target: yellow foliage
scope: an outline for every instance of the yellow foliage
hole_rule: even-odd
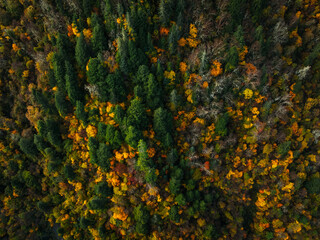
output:
[[[246,88],[243,92],[243,93],[245,97],[245,99],[249,99],[252,98],[253,94],[253,91],[250,89]]]
[[[29,76],[29,72],[30,71],[27,70],[23,71],[22,77],[25,78],[27,78]]]
[[[258,194],[258,198],[256,202],[255,201],[256,206],[261,207],[267,206],[266,205],[267,203],[264,196],[260,194]]]
[[[203,218],[199,218],[197,221],[198,225],[201,227],[205,226],[206,222]]]
[[[125,210],[121,207],[116,207],[112,210],[114,210],[113,217],[114,219],[118,219],[122,221],[125,221],[126,220],[128,216],[125,212]]]
[[[300,223],[297,221],[293,223],[290,223],[288,226],[288,232],[292,233],[296,233],[301,231],[302,228]]]
[[[290,183],[282,188],[283,191],[291,192],[294,188],[294,183],[290,182]]]
[[[95,137],[97,133],[97,131],[96,127],[95,127],[91,125],[89,125],[86,129],[87,136],[90,137]]]
[[[83,29],[83,34],[86,39],[91,39],[92,37],[92,33],[90,29]]]

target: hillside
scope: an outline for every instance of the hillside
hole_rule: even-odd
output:
[[[319,239],[320,233],[320,35],[320,3],[316,0],[247,0],[192,0],[0,0],[0,238],[5,240],[84,239],[208,239]]]

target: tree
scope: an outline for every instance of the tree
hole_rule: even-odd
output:
[[[47,144],[41,135],[34,135],[34,143],[39,151],[41,152],[45,152],[43,151],[47,148]]]
[[[136,221],[137,222],[136,227],[136,231],[140,234],[146,235],[150,232],[149,231],[150,213],[149,212],[145,206],[144,207],[141,203],[136,207],[135,207],[133,212],[134,214],[134,218]]]
[[[120,105],[116,105],[113,112],[114,114],[114,120],[117,124],[121,125],[123,119],[125,115],[125,113],[121,106]]]
[[[104,81],[105,77],[105,70],[101,64],[100,60],[97,58],[90,58],[89,62],[88,63],[88,67],[87,72],[88,82],[92,84],[96,84],[96,83]]]
[[[96,197],[94,197],[94,198],[90,200],[88,205],[90,209],[95,210],[101,210],[106,208],[108,203],[108,200],[104,198]]]
[[[169,215],[170,220],[177,223],[180,222],[180,218],[178,206],[174,205],[175,206],[172,206],[170,210]]]
[[[145,65],[140,65],[136,74],[135,79],[134,77],[133,82],[135,85],[139,85],[143,87],[144,87],[148,81],[148,78],[150,73],[148,67]]]
[[[136,165],[137,169],[141,171],[146,172],[149,168],[150,167],[149,164],[150,160],[148,159],[147,146],[144,140],[141,139],[138,144],[138,150],[139,156]]]
[[[231,47],[228,53],[227,60],[226,59],[227,63],[225,68],[226,70],[227,71],[231,71],[236,67],[238,66],[239,61],[239,57],[237,49],[234,45],[233,47]]]
[[[108,183],[104,182],[100,182],[96,185],[95,186],[95,194],[96,194],[102,197],[109,197],[113,195],[113,188],[108,186]]]
[[[119,71],[116,72],[116,73],[108,75],[106,80],[109,90],[109,101],[114,104],[116,103],[125,101],[126,97],[126,93],[124,85],[123,79]]]
[[[45,111],[48,111],[50,108],[49,102],[47,98],[46,98],[42,92],[43,91],[36,90],[34,87],[32,90],[32,95],[36,103],[37,103],[42,106]]]
[[[64,62],[65,58],[61,55],[57,53],[56,52],[53,56],[52,62],[53,66],[54,75],[57,82],[57,84],[58,88],[62,90],[65,89],[65,78],[64,80],[65,74],[65,66]]]
[[[114,126],[112,125],[107,125],[106,128],[106,133],[105,138],[107,143],[108,142],[111,146],[113,143],[113,142],[115,134],[115,130],[116,130]]]
[[[68,113],[68,104],[65,98],[66,97],[64,93],[59,89],[59,90],[55,92],[55,105],[60,115],[60,116],[65,117]]]
[[[155,79],[154,75],[150,73],[148,78],[147,87],[147,94],[146,98],[148,106],[153,110],[154,110],[162,105],[161,99],[162,93],[162,89],[161,87]]]
[[[107,125],[105,123],[101,122],[98,123],[97,138],[99,142],[105,142],[106,140],[106,135]]]
[[[93,32],[91,41],[93,49],[95,52],[97,54],[107,49],[107,41],[105,33],[103,28],[100,23],[97,23],[93,29]]]
[[[80,100],[81,96],[79,87],[78,85],[76,73],[74,68],[70,62],[69,61],[65,61],[65,65],[66,73],[65,77],[66,83],[66,87],[69,98],[72,103],[72,104],[76,105],[76,101],[79,100]]]
[[[83,71],[84,70],[85,70],[87,63],[90,57],[90,51],[89,47],[86,42],[84,36],[82,31],[79,38],[78,36],[75,49],[75,55],[77,63]]]
[[[219,118],[216,124],[215,133],[221,136],[222,136],[222,137],[227,135],[228,131],[227,125],[229,120],[229,115],[230,114],[226,113],[220,117]]]
[[[138,129],[141,130],[145,128],[147,126],[148,120],[145,107],[140,98],[135,98],[129,103],[131,103],[127,111],[127,126],[133,126]]]
[[[141,131],[137,129],[133,126],[129,126],[128,129],[127,134],[125,140],[131,147],[136,148],[138,144],[139,140],[143,138]]]
[[[242,21],[245,14],[246,6],[246,1],[244,0],[232,0],[230,1],[229,2],[229,11],[231,15],[232,20],[231,23],[231,29],[233,29],[237,26],[242,24]]]
[[[21,138],[19,141],[19,146],[22,151],[27,155],[31,157],[35,157],[38,153],[38,151],[36,147],[32,138]]]
[[[160,107],[161,108],[156,109],[154,113],[153,126],[155,132],[158,139],[163,142],[167,142],[171,140],[166,138],[171,138],[171,136],[170,136],[173,130],[173,121],[171,113],[169,113],[169,111]]]
[[[85,112],[84,105],[82,101],[76,101],[76,107],[75,114],[77,118],[81,121],[82,121],[82,123],[85,127],[87,124],[87,112]]]
[[[89,137],[88,143],[89,149],[90,162],[94,164],[97,164],[98,160],[97,153],[97,151],[99,147],[99,143],[96,138],[92,137]]]
[[[100,143],[97,152],[97,160],[96,164],[102,168],[103,170],[108,171],[109,171],[110,167],[110,157],[111,159],[113,155],[112,154],[110,147],[104,143]]]
[[[76,176],[76,175],[72,166],[70,165],[65,165],[63,170],[64,172],[64,174],[68,180],[72,181]]]
[[[169,46],[169,50],[172,55],[175,53],[176,53],[178,42],[178,26],[175,24],[173,24],[170,30],[169,38],[168,40]]]

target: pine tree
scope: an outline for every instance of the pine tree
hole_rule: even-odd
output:
[[[146,109],[142,102],[139,98],[136,98],[132,100],[130,105],[127,111],[127,125],[130,126],[130,125],[140,130],[144,129],[147,125],[148,119],[146,113]]]
[[[138,150],[139,156],[136,164],[136,168],[141,171],[145,172],[148,171],[149,167],[149,162],[150,160],[148,159],[147,146],[144,140],[141,139],[138,144]]]
[[[55,105],[60,115],[60,116],[65,117],[68,113],[68,104],[65,98],[66,97],[64,93],[59,89],[55,94]]]
[[[86,42],[84,36],[82,31],[79,37],[77,39],[75,51],[75,55],[77,63],[83,71],[84,70],[85,70],[87,63],[90,57],[90,51],[89,47]]]
[[[107,42],[106,35],[102,26],[98,22],[93,29],[93,32],[91,41],[93,49],[95,52],[97,54],[107,49]]]
[[[74,74],[76,73],[75,70],[72,65],[69,61],[65,61],[65,65],[66,73],[65,77],[66,81],[66,87],[69,98],[72,104],[73,103],[75,105],[77,100],[80,100],[81,97],[79,88],[76,75]]]
[[[128,129],[127,134],[125,140],[127,143],[129,145],[134,148],[136,148],[138,145],[139,140],[143,138],[141,131],[140,131],[134,127],[133,126],[129,126]]]
[[[171,113],[169,113],[169,111],[160,107],[161,108],[156,109],[154,113],[153,126],[156,136],[161,142],[169,144],[170,140],[170,136],[172,132],[173,128],[173,121]],[[167,134],[169,134],[169,140],[167,135]]]
[[[87,124],[87,113],[85,111],[83,102],[79,101],[76,102],[76,107],[75,114],[77,118],[81,121],[84,126],[88,125]]]
[[[114,104],[116,103],[125,101],[126,97],[126,92],[124,86],[123,78],[121,76],[119,71],[116,72],[116,73],[108,75],[106,81],[108,85],[109,89],[109,101]]]
[[[149,74],[147,85],[147,94],[146,98],[148,106],[153,110],[154,110],[162,105],[161,100],[162,93],[162,89],[161,87],[155,79],[154,75],[153,74]]]
[[[175,53],[176,53],[178,40],[178,28],[176,24],[175,24],[171,27],[168,41],[169,43],[169,50],[172,55]]]
[[[100,60],[97,58],[90,58],[88,65],[87,76],[88,78],[88,82],[92,84],[95,84],[99,82],[103,82],[105,78],[105,70],[101,64]]]
[[[27,155],[31,157],[35,157],[38,153],[38,151],[35,144],[34,143],[33,138],[21,138],[19,142],[19,146],[22,151]]]

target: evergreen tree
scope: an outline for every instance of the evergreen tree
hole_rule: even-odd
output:
[[[158,139],[164,143],[169,141],[170,143],[170,139],[168,139],[167,139],[169,135],[169,138],[171,138],[171,134],[173,129],[173,121],[171,113],[169,113],[169,111],[160,107],[161,108],[156,109],[154,113],[154,117],[153,126],[155,132]]]
[[[64,60],[65,58],[61,55],[57,53],[55,53],[52,60],[54,75],[57,82],[57,85],[59,89],[64,90],[65,88],[65,78],[64,80],[65,74],[65,65]]]
[[[116,123],[121,125],[123,119],[125,115],[125,112],[120,105],[116,105],[113,112],[114,114],[114,120]]]
[[[148,106],[153,110],[154,110],[162,105],[161,100],[162,93],[162,89],[161,87],[155,79],[155,78],[153,74],[149,74],[147,85],[147,96],[146,98]]]
[[[169,48],[170,54],[172,54],[172,56],[175,52],[176,54],[178,39],[178,28],[176,24],[173,24],[170,30],[169,39],[168,38]]]
[[[76,100],[80,100],[81,96],[80,94],[80,90],[78,85],[77,78],[75,70],[72,65],[69,61],[65,61],[66,70],[66,74],[65,78],[66,80],[66,87],[69,98],[72,104],[76,105]]]
[[[75,114],[77,118],[81,121],[82,121],[82,123],[85,127],[87,124],[87,113],[85,111],[83,102],[79,101],[76,102],[76,107]]]
[[[68,104],[65,98],[66,97],[64,93],[59,89],[55,94],[55,105],[60,115],[60,116],[65,117],[68,113]]]
[[[100,60],[97,58],[90,58],[88,65],[87,76],[88,78],[88,82],[92,84],[95,84],[99,82],[103,82],[105,78],[105,70],[101,64]]]
[[[33,138],[21,138],[19,142],[19,146],[22,151],[27,155],[31,157],[35,157],[38,153],[38,151],[34,143]]]
[[[127,143],[129,145],[134,148],[136,148],[138,144],[139,140],[143,138],[141,131],[140,131],[134,127],[129,125],[128,130],[125,140]]]
[[[97,153],[97,160],[95,163],[103,169],[103,170],[108,171],[109,171],[110,167],[110,158],[113,156],[111,150],[109,146],[104,143],[100,143],[99,146],[99,147],[96,153]]]
[[[85,70],[87,63],[90,57],[90,51],[89,47],[86,42],[84,36],[82,31],[79,37],[77,39],[75,51],[75,55],[77,63],[83,71],[84,70]]]
[[[136,98],[132,100],[130,105],[127,111],[127,126],[133,126],[138,129],[141,130],[145,128],[147,126],[148,120],[145,107],[142,102],[139,98]]]
[[[125,101],[126,97],[126,92],[124,86],[123,78],[121,76],[119,71],[116,72],[116,73],[108,75],[106,80],[109,88],[109,101],[114,104],[116,103]]]
[[[105,50],[106,50],[108,45],[107,44],[106,33],[105,35],[104,29],[101,24],[97,23],[93,29],[93,32],[91,41],[93,49],[94,50],[96,54]]]
[[[141,139],[138,144],[138,151],[139,155],[136,166],[138,170],[145,172],[147,172],[150,166],[149,167],[149,162],[150,160],[148,159],[147,146],[144,140]]]

